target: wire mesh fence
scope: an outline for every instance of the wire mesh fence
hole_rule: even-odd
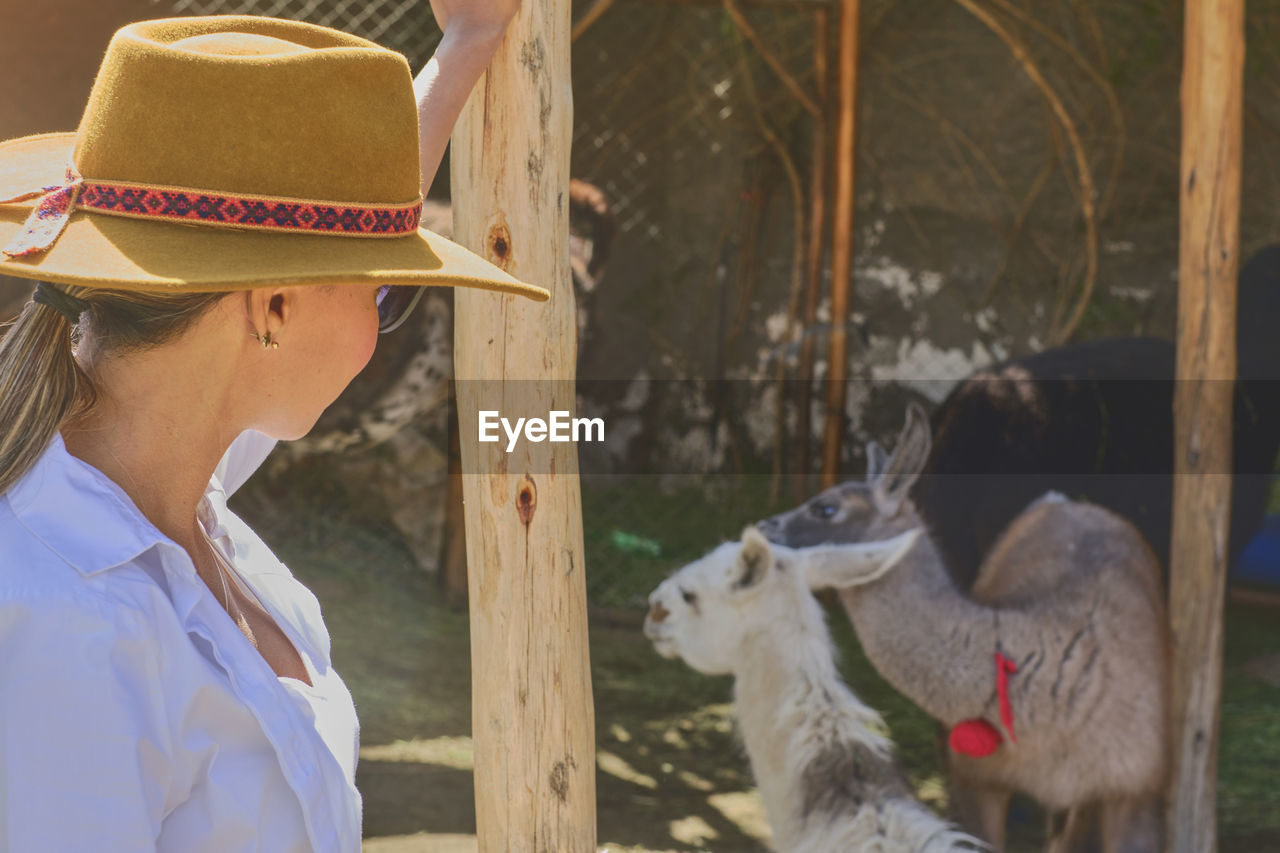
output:
[[[761,127],[792,137],[805,132],[800,107],[764,68],[753,48],[719,8],[632,3],[599,19],[573,46],[575,114],[572,174],[603,190],[616,231],[609,271],[614,302],[600,310],[633,318],[625,332],[636,360],[624,370],[645,366],[655,356],[679,372],[702,370],[698,356],[718,357],[691,343],[705,334],[708,285],[720,278],[744,241],[737,234],[744,219],[761,218],[768,204],[760,187],[776,183],[779,171],[755,177],[776,154],[763,137]],[[675,563],[692,558],[704,547],[709,526],[733,536],[761,504],[757,479],[638,476],[584,479],[584,523],[591,574],[589,595],[594,604],[621,609],[641,606],[648,591]],[[290,18],[348,31],[404,53],[415,71],[425,63],[441,38],[427,0],[154,0],[164,12],[178,15],[245,14]],[[812,17],[790,8],[746,13],[766,35],[776,62],[804,86],[812,87]],[[786,286],[792,247],[785,238],[754,256],[762,265],[759,278],[775,277]],[[695,300],[674,324],[670,317],[645,320],[646,307],[680,297]],[[606,347],[601,359],[611,360],[619,346]],[[793,231],[789,221],[777,230],[788,235]],[[791,165],[796,176],[806,167]]]
[[[405,54],[414,68],[419,67],[430,55],[440,37],[440,30],[435,26],[429,3],[416,0],[152,0],[156,5],[175,15],[243,14],[285,18],[329,27],[363,37]]]
[[[800,107],[762,64],[754,49],[718,7],[631,3],[600,18],[573,43],[575,118],[572,174],[603,189],[628,256],[618,261],[632,269],[631,279],[647,277],[672,290],[692,290],[705,284],[738,246],[730,233],[708,236],[707,221],[735,223],[748,206],[760,211],[767,199],[744,184],[743,175],[768,151],[762,128],[794,136]],[[404,53],[414,71],[424,64],[442,37],[426,0],[152,0],[157,7],[176,15],[243,14],[283,17],[341,29]],[[773,61],[805,86],[813,86],[812,4],[745,12],[765,38]],[[780,246],[776,257],[762,256],[765,267],[786,277],[790,246]]]
[[[866,0],[862,3],[854,273],[850,341],[845,470],[860,470],[859,440],[892,432],[908,398],[939,402],[947,384],[982,366],[1074,336],[1172,335],[1177,237],[1177,120],[1180,19],[1176,4],[1006,0],[986,2],[992,27],[952,0]],[[618,415],[634,385],[645,377],[678,380],[665,387],[682,399],[646,402],[647,410],[680,414],[660,431],[641,417],[643,441],[688,444],[692,470],[739,473],[739,486],[655,478],[584,482],[584,509],[595,602],[634,605],[657,574],[779,507],[752,471],[793,458],[774,449],[794,442],[798,400],[771,390],[776,370],[793,371],[798,341],[807,336],[817,344],[816,378],[824,376],[824,335],[834,321],[823,303],[807,327],[797,315],[798,263],[806,234],[818,88],[814,2],[763,5],[617,0],[573,41],[573,176],[599,188],[617,229],[580,345],[579,377],[614,383],[614,398],[585,401],[607,415]],[[404,53],[416,71],[441,39],[427,0],[154,0],[157,8],[171,14],[258,14],[293,18],[343,29]],[[1244,254],[1280,236],[1276,148],[1280,5],[1251,6],[1246,166],[1249,183],[1242,219]],[[703,378],[743,380],[756,391],[726,407],[694,387]],[[573,16],[580,23],[599,1],[579,0]],[[939,380],[934,391],[919,392],[923,381]],[[734,440],[717,446],[719,428]]]

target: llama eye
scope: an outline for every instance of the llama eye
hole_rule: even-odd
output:
[[[828,519],[832,517],[836,514],[838,509],[835,504],[823,502],[811,505],[811,514],[821,519]]]
[[[682,589],[681,590],[681,594],[685,603],[691,606],[696,605],[697,597],[695,593]]]

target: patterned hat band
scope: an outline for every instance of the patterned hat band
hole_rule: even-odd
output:
[[[21,230],[1,251],[11,258],[46,252],[56,241],[76,207],[106,214],[159,221],[192,223],[241,229],[363,237],[396,237],[414,233],[418,230],[423,200],[395,205],[350,203],[252,195],[238,195],[215,191],[123,182],[104,182],[83,179],[71,165],[67,167],[64,185],[43,188],[0,201],[3,205],[41,197]]]

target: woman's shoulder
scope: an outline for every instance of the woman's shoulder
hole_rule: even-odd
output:
[[[52,531],[35,528],[15,512],[7,496],[0,496],[0,636],[5,630],[33,619],[61,626],[61,634],[69,639],[78,634],[95,634],[104,630],[126,633],[162,633],[168,628],[162,603],[164,592],[137,559],[105,567],[76,560],[76,548],[68,545],[67,536],[59,542],[46,541],[55,538]]]
[[[86,586],[78,581],[83,577],[70,562],[41,535],[30,527],[15,511],[8,495],[0,496],[0,601],[21,597],[72,600],[81,598]]]

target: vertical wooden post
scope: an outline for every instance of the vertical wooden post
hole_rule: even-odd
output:
[[[1236,369],[1235,329],[1242,130],[1242,80],[1245,48],[1243,0],[1186,0],[1185,11],[1182,119],[1179,304],[1178,311],[1174,502],[1171,556],[1170,613],[1174,651],[1172,678],[1172,743],[1174,756],[1167,813],[1168,850],[1178,853],[1210,853],[1216,849],[1216,773],[1223,639],[1222,612],[1226,574],[1231,491],[1232,385]]]
[[[467,592],[468,579],[465,543],[465,509],[463,488],[461,454],[456,392],[449,394],[447,419],[448,433],[448,477],[445,504],[445,519],[440,561],[440,583],[448,607],[460,610],[467,606],[468,599]]]
[[[548,417],[552,411],[575,412],[575,307],[568,256],[568,193],[572,111],[570,76],[570,3],[566,0],[524,3],[485,77],[473,92],[453,134],[451,159],[456,239],[522,279],[548,287],[553,297],[547,304],[465,288],[455,291],[455,366],[463,473],[470,606],[476,811],[480,852],[595,853],[595,764],[578,460],[574,444],[520,441],[509,454],[505,442],[479,443],[478,410],[495,408],[503,417]]]
[[[838,24],[838,101],[836,139],[834,154],[835,192],[833,211],[833,240],[831,254],[831,334],[829,346],[822,482],[823,489],[834,485],[837,480],[843,435],[847,372],[847,340],[846,325],[849,312],[849,291],[851,283],[854,215],[856,84],[858,57],[859,0],[841,0]]]

